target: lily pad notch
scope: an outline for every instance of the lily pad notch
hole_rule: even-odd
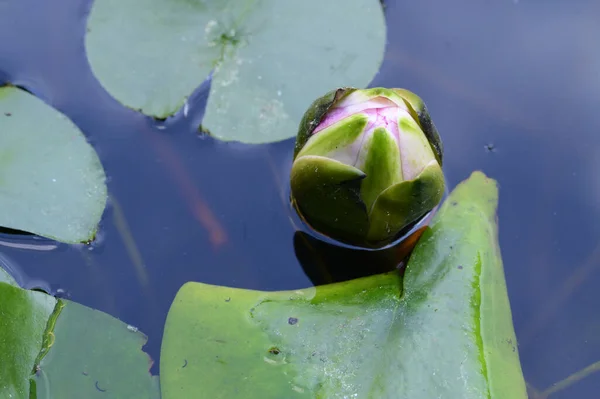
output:
[[[214,73],[202,126],[203,130],[220,139],[256,143],[272,142],[292,137],[307,105],[315,98],[332,87],[347,85],[366,87],[378,71],[384,55],[386,40],[385,16],[379,0],[333,0],[325,2],[310,0],[295,2],[263,0],[203,2],[120,0],[95,0],[88,19],[88,31],[85,39],[86,53],[92,70],[102,86],[121,104],[157,119],[165,119],[181,109],[189,97],[210,73]]]
[[[526,399],[527,395],[520,364],[498,243],[495,216],[497,201],[497,184],[477,171],[452,192],[421,237],[409,261],[403,278],[396,272],[295,291],[265,292],[216,286],[199,283],[187,283],[179,291],[168,314],[161,352],[161,390],[163,399],[172,399],[202,391],[206,397],[249,398],[281,397],[326,398],[429,399],[433,397],[475,399]]]

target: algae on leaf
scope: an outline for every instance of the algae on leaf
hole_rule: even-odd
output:
[[[453,191],[421,238],[410,259],[403,279],[395,272],[319,287],[287,292],[263,292],[192,283],[185,284],[177,295],[168,314],[161,353],[161,387],[163,398],[170,399],[201,392],[205,397],[218,398],[348,398],[483,398],[527,398],[521,370],[497,237],[495,214],[497,203],[496,183],[477,171]]]
[[[333,87],[348,85],[362,87],[368,85],[378,70],[383,58],[386,32],[384,15],[379,0],[284,1],[276,0],[167,1],[161,0],[95,0],[89,16],[86,49],[91,68],[102,85],[120,102],[147,115],[162,118],[172,115],[182,107],[187,97],[214,71],[203,127],[218,138],[253,143],[275,141],[295,135],[302,114],[312,100]]]
[[[107,201],[107,190],[104,171],[96,153],[84,136],[66,116],[55,110],[36,97],[16,87],[0,87],[0,226],[25,231],[69,243],[85,242],[93,239]]]

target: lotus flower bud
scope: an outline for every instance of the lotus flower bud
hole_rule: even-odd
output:
[[[294,205],[302,218],[317,231],[332,238],[352,244],[373,247],[387,244],[433,209],[442,199],[445,184],[442,169],[442,143],[422,100],[412,92],[402,89],[373,88],[369,89],[341,88],[330,92],[315,101],[306,112],[299,127],[291,173],[291,194]]]

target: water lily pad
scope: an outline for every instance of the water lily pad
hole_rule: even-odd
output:
[[[104,313],[67,300],[59,300],[42,292],[23,289],[10,282],[10,276],[0,268],[0,398],[27,398],[32,397],[55,398],[129,398],[151,399],[160,397],[158,377],[151,376],[148,370],[151,364],[149,357],[141,349],[147,338],[134,327],[128,325]]]
[[[151,399],[160,397],[158,377],[153,377],[149,371],[151,364],[149,356],[140,349],[146,342],[147,338],[133,326],[129,326],[105,313],[66,300],[53,329],[54,339],[50,348],[39,364],[38,371],[33,378],[36,383],[37,397],[68,398],[112,398]]]
[[[25,91],[12,86],[0,87],[0,226],[29,232],[61,241],[72,243],[87,241],[93,238],[106,204],[107,194],[104,171],[97,155],[84,136],[68,118]]]
[[[161,387],[163,398],[193,397],[197,391],[210,398],[350,398],[478,398],[527,398],[520,365],[498,243],[495,217],[497,189],[494,181],[477,172],[453,191],[421,238],[408,264],[404,279],[396,272],[302,290],[272,293],[188,283],[179,291],[168,314],[161,355]]]
[[[301,1],[257,0],[236,1],[230,0],[204,2],[149,0],[96,0],[89,15],[86,48],[91,67],[101,84],[122,104],[154,117],[163,118],[171,115],[181,108],[187,98],[214,69],[214,75],[203,127],[219,138],[253,143],[273,141],[294,136],[306,107],[324,92],[339,86],[366,86],[378,71],[385,49],[385,20],[379,0],[307,0]]]

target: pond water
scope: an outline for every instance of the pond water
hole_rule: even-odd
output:
[[[600,37],[600,2],[590,0],[538,1],[514,0],[433,2],[387,1],[388,48],[381,70],[370,86],[405,87],[424,98],[445,144],[445,172],[450,188],[479,168],[500,184],[500,240],[519,349],[526,381],[540,391],[600,359],[600,223],[600,183],[597,154],[600,143],[600,55],[596,38]],[[99,309],[139,328],[150,337],[145,349],[157,360],[166,313],[178,289],[188,281],[264,290],[302,288],[313,284],[298,259],[298,241],[285,197],[294,139],[266,145],[228,144],[196,134],[194,125],[201,115],[204,91],[199,91],[187,118],[180,116],[164,123],[154,122],[121,106],[106,93],[93,76],[86,61],[83,42],[89,2],[0,1],[0,79],[22,85],[70,117],[83,130],[97,150],[109,177],[110,203],[103,217],[98,240],[89,247],[63,245],[34,237],[5,233],[0,234],[0,261],[11,265],[31,285],[39,285],[93,308]],[[600,389],[600,374],[592,374],[551,398],[592,398]]]

